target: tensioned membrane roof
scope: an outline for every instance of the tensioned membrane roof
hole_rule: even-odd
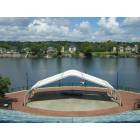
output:
[[[69,70],[64,72],[63,72],[59,74],[57,74],[53,76],[47,78],[39,81],[34,85],[31,87],[31,90],[41,87],[54,82],[68,77],[75,76],[73,77],[78,77],[80,78],[88,81],[99,85],[105,87],[109,88],[114,89],[112,85],[106,81],[102,79],[98,78],[94,76],[92,76],[88,74],[81,72],[77,70]]]

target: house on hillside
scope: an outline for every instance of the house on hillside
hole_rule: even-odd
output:
[[[64,53],[65,51],[65,49],[63,45],[61,48],[61,53]]]
[[[125,48],[125,52],[130,53],[131,53],[132,49],[130,46],[128,46]]]
[[[113,53],[116,53],[117,52],[117,48],[115,47],[113,47]]]
[[[16,49],[8,49],[6,53],[9,54],[18,54],[19,52],[18,53]]]
[[[139,53],[139,49],[138,45],[136,45],[132,48],[132,52],[135,53]]]
[[[0,54],[6,53],[6,48],[0,48]]]
[[[124,47],[120,46],[119,48],[119,52],[122,53],[124,53]]]
[[[57,49],[53,47],[48,47],[46,53],[47,53],[46,58],[51,58],[57,53]]]
[[[75,46],[70,46],[68,50],[70,54],[71,53],[75,53],[77,49],[76,48]]]
[[[31,51],[30,48],[24,48],[20,51],[24,53],[29,53]]]
[[[48,47],[47,50],[47,54],[53,54],[57,52],[56,48],[52,47]]]

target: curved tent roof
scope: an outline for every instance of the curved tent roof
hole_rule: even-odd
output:
[[[54,82],[68,77],[73,76],[78,77],[85,80],[89,81],[93,83],[95,83],[104,87],[105,87],[109,88],[114,89],[112,85],[111,85],[106,81],[102,79],[98,78],[94,76],[89,75],[85,73],[75,70],[69,70],[64,72],[63,72],[59,74],[57,74],[53,76],[47,78],[39,81],[34,85],[31,87],[31,90],[37,88],[41,87]]]

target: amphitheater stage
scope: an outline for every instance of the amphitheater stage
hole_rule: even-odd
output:
[[[63,116],[67,117],[72,116],[79,117],[94,116],[103,115],[107,115],[136,109],[135,106],[135,102],[139,100],[140,98],[140,94],[138,93],[131,92],[125,91],[120,90],[116,91],[118,96],[121,100],[122,101],[122,105],[120,106],[118,102],[111,100],[113,99],[106,94],[107,90],[106,88],[94,87],[84,87],[86,88],[78,87],[73,87],[73,90],[69,89],[71,87],[47,87],[49,88],[44,88],[38,89],[34,95],[27,104],[25,107],[23,104],[28,91],[25,90],[6,94],[6,98],[15,99],[12,103],[12,109],[37,115],[56,116]],[[65,92],[68,91],[70,92]]]
[[[64,93],[55,93],[51,92],[49,93],[43,93],[39,94],[33,98],[31,102],[28,103],[27,106],[33,108],[37,108],[46,110],[61,111],[87,111],[94,110],[105,109],[119,106],[118,103],[112,101],[106,94],[107,93],[102,94],[104,93],[98,94],[100,93],[85,92],[81,94],[78,92],[79,94],[76,93],[76,92],[72,94],[66,92]]]

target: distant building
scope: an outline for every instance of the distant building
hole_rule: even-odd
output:
[[[69,50],[70,53],[72,53],[76,52],[76,47],[74,46],[70,46],[68,50]]]
[[[138,46],[138,54],[140,54],[140,46]]]
[[[119,52],[122,53],[124,52],[124,47],[120,46],[119,48]]]
[[[51,58],[57,53],[57,49],[53,47],[48,47],[46,53],[47,53],[46,58]]]
[[[64,46],[62,46],[61,49],[61,53],[64,53],[65,51]]]
[[[24,48],[23,47],[22,52],[27,53],[28,53],[30,52],[30,48]]]
[[[57,52],[56,48],[52,47],[48,47],[47,50],[47,54],[53,54]]]
[[[8,54],[15,54],[20,53],[15,50],[17,49],[9,49],[5,52]]]
[[[139,49],[138,45],[136,45],[132,48],[132,52],[135,53],[139,53]]]
[[[113,47],[113,52],[116,53],[117,52],[117,48],[115,47]]]
[[[125,52],[130,53],[131,53],[132,49],[130,46],[128,46],[125,48]]]
[[[6,53],[6,48],[0,48],[0,54]]]
[[[4,53],[3,52],[2,48],[0,48],[0,54]]]

